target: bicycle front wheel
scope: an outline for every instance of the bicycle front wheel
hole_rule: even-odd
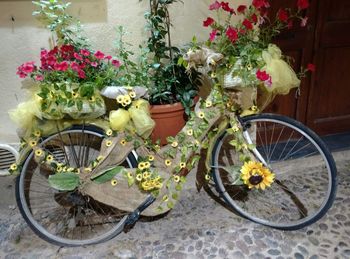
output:
[[[24,163],[21,173],[17,179],[16,192],[16,197],[18,206],[23,217],[34,232],[43,239],[56,245],[63,246],[78,246],[94,244],[106,241],[120,233],[123,229],[126,218],[129,213],[101,203],[86,195],[78,190],[68,191],[59,191],[51,187],[47,178],[55,172],[35,161],[33,152],[31,152]],[[55,160],[69,166],[78,168],[87,166],[98,157],[104,136],[99,128],[88,126],[76,126],[76,127],[59,132],[48,137],[39,144],[39,147],[53,156]],[[124,161],[123,166],[132,168],[137,166],[136,158],[134,153],[130,153]]]
[[[242,118],[245,138],[247,142],[256,146],[253,152],[255,157],[275,174],[275,181],[264,190],[254,188],[250,189],[245,185],[234,183],[233,174],[221,168],[231,166],[239,162],[237,155],[229,143],[232,139],[232,135],[225,133],[217,140],[212,156],[213,166],[213,177],[218,191],[229,205],[242,216],[255,222],[279,229],[290,230],[299,229],[315,222],[323,216],[331,206],[335,198],[337,177],[334,159],[324,143],[315,133],[300,123],[284,116],[269,114],[262,114]]]

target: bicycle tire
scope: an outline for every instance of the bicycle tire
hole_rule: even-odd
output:
[[[126,220],[129,213],[121,217],[119,222],[114,225],[111,229],[103,233],[99,236],[87,239],[70,239],[56,235],[48,230],[50,226],[45,227],[44,224],[41,224],[33,213],[37,209],[32,205],[34,204],[30,197],[30,193],[38,189],[25,191],[25,187],[32,185],[37,188],[43,185],[43,188],[47,188],[44,182],[39,182],[35,184],[32,180],[35,173],[30,171],[30,167],[33,163],[33,150],[27,157],[22,169],[21,174],[17,177],[16,186],[16,199],[20,212],[27,223],[34,233],[46,241],[58,246],[67,246],[71,247],[89,245],[101,243],[109,240],[119,234],[123,229]],[[55,141],[55,137],[60,135],[61,141],[66,133],[67,134],[88,134],[92,136],[96,136],[96,139],[90,138],[90,142],[98,146],[102,141],[104,137],[103,132],[101,129],[94,126],[86,126],[78,125],[68,129],[64,130],[58,133],[55,133],[50,136],[43,139],[39,145],[42,147],[49,147],[48,143]],[[85,206],[87,210],[95,210],[100,212],[107,208],[92,199],[89,198],[88,205],[76,205],[81,207]],[[136,153],[133,152],[127,155],[127,162],[130,167],[137,167]],[[62,201],[59,201],[54,195],[54,199],[57,204],[62,207],[67,206],[66,204],[62,205]],[[36,176],[41,173],[41,169],[37,170]],[[62,192],[55,193],[62,196]],[[87,211],[84,217],[88,218]],[[89,224],[88,228],[93,227]],[[69,192],[63,192],[64,195]],[[79,196],[73,198],[79,199]],[[101,223],[105,225],[109,223]],[[76,213],[75,208],[73,213]],[[88,145],[95,145],[89,143]],[[28,179],[25,177],[31,177]]]
[[[222,156],[225,139],[230,136],[225,132],[219,137],[215,144],[212,155],[212,162],[213,166],[212,173],[217,190],[226,203],[240,215],[257,223],[282,230],[296,230],[312,224],[324,216],[334,202],[337,186],[337,170],[333,157],[325,144],[318,135],[298,121],[284,116],[272,114],[260,114],[242,118],[244,134],[255,136],[256,154],[264,159],[268,166],[276,175],[276,181],[269,187],[264,190],[249,189],[245,186],[235,186],[229,183],[228,174],[217,168],[221,164],[220,160],[225,160]],[[318,204],[310,200],[324,193],[323,202]],[[327,173],[322,175],[316,174],[326,167]],[[264,128],[266,129],[265,140],[261,133]],[[280,209],[272,203],[278,203],[281,198]],[[254,133],[249,133],[250,127],[255,127]],[[277,139],[278,135],[274,135],[278,129],[282,131]],[[319,186],[312,185],[316,180],[320,182]],[[277,150],[281,151],[279,155],[272,154]],[[288,143],[285,139],[286,132],[289,137]],[[279,124],[279,128],[275,126],[271,127],[273,123]],[[278,173],[272,170],[279,167]],[[292,201],[287,202],[287,195]],[[297,132],[301,136],[297,140]],[[294,175],[301,171],[303,174]],[[284,160],[278,160],[283,156]],[[316,168],[320,171],[314,172]],[[285,151],[292,147],[290,151]],[[299,164],[295,168],[295,163]],[[314,210],[310,214],[310,209]],[[269,138],[271,142],[267,143]],[[308,151],[313,151],[307,154]]]

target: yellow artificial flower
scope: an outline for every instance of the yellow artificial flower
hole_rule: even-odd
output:
[[[73,92],[72,94],[73,98],[78,98],[79,97],[79,93],[77,92]]]
[[[195,140],[195,144],[196,146],[200,146],[200,142],[197,140]]]
[[[251,110],[255,112],[256,111],[258,111],[258,107],[256,105],[252,105],[254,106],[251,106]]]
[[[169,199],[167,195],[164,195],[162,198],[163,201],[166,202],[169,200]]]
[[[212,77],[210,78],[216,78],[216,73],[214,72],[212,72],[210,76]]]
[[[142,174],[143,179],[148,179],[150,176],[151,175],[149,171],[148,173],[147,171]]]
[[[194,130],[190,129],[188,130],[187,131],[187,135],[192,136],[193,135],[193,131]]]
[[[174,141],[175,142],[172,142],[171,146],[175,148],[178,146],[178,142]]]
[[[154,156],[153,155],[149,155],[148,158],[149,161],[154,161]]]
[[[52,155],[48,155],[46,158],[47,163],[48,162],[52,162],[54,158]]]
[[[69,167],[67,170],[67,172],[73,172],[74,170],[74,168],[73,167]]]
[[[106,142],[106,146],[109,147],[114,143],[110,140],[107,140]]]
[[[160,146],[159,145],[155,145],[154,148],[155,151],[160,151]]]
[[[133,178],[133,176],[132,172],[128,172],[127,175],[128,178]]]
[[[81,171],[80,168],[77,168],[77,171],[74,173],[79,174],[80,174]]]
[[[186,168],[186,163],[185,162],[181,162],[180,165],[180,167],[181,169]]]
[[[247,150],[248,149],[248,145],[247,144],[243,144],[242,147],[242,148]]]
[[[43,150],[41,149],[37,149],[35,152],[35,156],[40,157],[44,154]]]
[[[123,95],[119,95],[119,97],[118,95],[116,99],[119,104],[122,104],[124,100],[124,96]]]
[[[127,145],[125,144],[127,143],[125,139],[122,139],[120,142],[121,145],[123,146]]]
[[[124,95],[123,100],[123,106],[124,104],[129,105],[131,103],[131,99],[129,95]]]
[[[62,172],[63,169],[62,166],[57,166],[56,170],[58,173]]]
[[[100,155],[99,155],[96,160],[99,162],[101,162],[104,158],[104,156]]]
[[[113,131],[110,129],[109,128],[106,132],[107,137],[108,136],[112,136],[113,135]]]
[[[204,112],[200,112],[196,115],[200,118],[203,119],[205,116]]]
[[[232,127],[233,132],[238,132],[240,130],[238,126],[236,126],[236,125]]]
[[[31,147],[35,147],[37,145],[37,141],[33,140],[30,140],[29,144]]]
[[[111,185],[114,186],[115,186],[119,183],[118,182],[116,179],[112,179],[111,181]]]
[[[41,131],[40,130],[36,130],[34,133],[35,138],[36,137],[40,137],[41,135]]]
[[[150,162],[144,162],[144,165],[145,169],[151,168],[149,167],[151,166]]]
[[[205,176],[205,180],[209,181],[211,178],[209,174],[206,174]]]
[[[144,162],[140,162],[138,165],[138,169],[140,170],[144,170],[146,167],[145,168],[145,163]]]
[[[212,101],[208,100],[205,102],[205,105],[207,108],[212,107]]]
[[[252,70],[252,65],[250,64],[247,65],[247,69],[248,71]]]
[[[130,91],[129,94],[129,95],[131,98],[135,98],[136,97],[136,93],[134,91]]]
[[[168,166],[170,166],[172,164],[171,160],[167,159],[165,161],[165,165]]]
[[[15,171],[16,171],[18,167],[16,163],[12,164],[11,163],[10,170]]]
[[[137,174],[136,179],[138,181],[142,181],[142,174]]]
[[[155,186],[157,189],[161,189],[163,185],[163,183],[159,182],[158,181],[155,185]]]
[[[176,175],[174,176],[174,180],[176,183],[180,182],[180,176]]]
[[[86,167],[85,169],[84,167],[84,172],[87,173],[91,173],[92,172],[92,168],[90,167]]]
[[[275,176],[270,170],[261,163],[254,161],[248,161],[250,162],[245,162],[240,171],[241,171],[241,178],[246,185],[247,185],[249,189],[255,188],[264,190],[266,187],[270,187],[273,182],[274,182]]]
[[[95,102],[96,100],[97,99],[93,96],[92,95],[89,99],[90,102]]]

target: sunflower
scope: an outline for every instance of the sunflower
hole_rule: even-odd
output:
[[[129,96],[132,98],[135,98],[136,97],[136,93],[134,91],[130,91],[132,92],[129,92]]]
[[[43,150],[41,149],[37,149],[35,152],[35,156],[40,157],[44,154]]]
[[[54,158],[52,155],[48,155],[46,158],[47,163],[48,162],[52,162]]]
[[[205,180],[209,181],[211,178],[209,174],[206,174],[205,176]]]
[[[105,141],[107,142],[105,143],[107,147],[110,147],[111,146],[113,142],[111,140],[107,140],[109,141]]]
[[[180,164],[180,168],[183,169],[186,167],[186,163],[185,162],[181,162]]]
[[[123,106],[124,104],[129,105],[131,103],[131,99],[129,95],[124,95],[123,100]]]
[[[204,112],[200,112],[196,115],[200,118],[203,119],[205,116]]]
[[[170,161],[172,160],[166,159],[165,161],[165,165],[168,166],[170,166],[172,162]]]
[[[205,106],[208,108],[212,106],[212,101],[208,100],[205,102]]]
[[[41,131],[40,130],[36,130],[34,133],[35,138],[36,137],[40,137],[41,135]]]
[[[151,176],[150,172],[147,172],[147,171],[142,174],[143,179],[147,179]]]
[[[192,129],[188,129],[187,131],[187,135],[192,136],[193,134],[193,130]]]
[[[122,139],[120,142],[121,145],[123,146],[127,145],[125,144],[127,143],[125,139]]]
[[[171,146],[175,148],[178,146],[178,142],[174,141],[175,142],[172,142]]]
[[[13,163],[15,164],[13,164],[10,166],[10,170],[15,171],[16,171],[18,167],[17,164]]]
[[[118,95],[116,99],[117,101],[117,102],[121,104],[122,102],[123,104],[124,96],[123,95],[119,95],[119,97]]]
[[[153,155],[149,155],[148,158],[149,161],[154,161],[154,156]]]
[[[30,146],[33,147],[37,145],[37,141],[33,140],[32,139],[29,143]]]
[[[246,185],[247,185],[249,189],[255,188],[264,190],[266,187],[270,187],[274,180],[275,176],[267,167],[263,166],[263,164],[255,161],[248,161],[250,162],[245,162],[241,169],[241,178]]]
[[[106,132],[107,137],[108,136],[112,136],[113,135],[113,131],[110,129],[109,128]]]
[[[140,170],[144,170],[146,167],[145,168],[145,163],[144,162],[140,162],[138,165],[138,169]]]
[[[95,102],[96,100],[97,99],[93,96],[92,95],[89,99],[90,102]]]
[[[180,180],[180,176],[176,175],[174,176],[174,180],[177,184]]]
[[[142,181],[142,174],[137,174],[136,179],[138,181]]]
[[[78,98],[79,97],[79,93],[77,92],[73,92],[72,94],[73,98]]]
[[[116,179],[112,179],[111,181],[111,185],[114,186],[116,186],[118,182]]]
[[[151,168],[149,167],[151,166],[150,162],[144,162],[144,165],[145,169]]]

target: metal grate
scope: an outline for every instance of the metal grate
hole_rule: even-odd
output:
[[[7,171],[11,164],[15,163],[18,156],[18,152],[12,147],[8,145],[6,145],[0,144],[0,175],[6,175],[7,173]]]

